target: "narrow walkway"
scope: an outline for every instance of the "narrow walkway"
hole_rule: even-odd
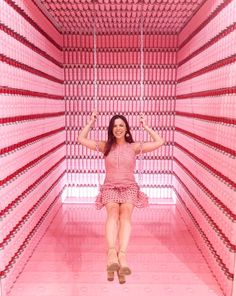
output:
[[[128,260],[133,273],[126,278],[126,284],[120,285],[117,278],[112,282],[106,281],[106,247],[104,237],[105,210],[98,211],[91,205],[64,204],[54,219],[51,225],[11,291],[10,296],[93,296],[124,295],[147,296],[223,296],[222,292],[201,255],[174,205],[167,205],[151,206],[146,209],[135,209],[133,220],[133,229],[128,256]]]

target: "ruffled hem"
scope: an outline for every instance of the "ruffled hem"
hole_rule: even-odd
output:
[[[134,184],[130,185],[123,186],[117,185],[105,185],[101,186],[100,191],[96,199],[95,203],[96,209],[100,210],[101,209],[102,209],[104,205],[110,202],[121,203],[132,203],[135,207],[140,208],[147,207],[148,205],[148,196],[140,190],[139,186],[137,184]]]

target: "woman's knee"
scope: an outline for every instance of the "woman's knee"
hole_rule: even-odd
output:
[[[123,204],[120,206],[120,210],[119,215],[120,221],[131,221],[131,218],[133,210],[133,205],[131,204]]]
[[[113,204],[108,204],[106,205],[107,215],[107,219],[112,220],[110,219],[117,221],[118,221],[119,217],[119,205],[114,203],[115,204],[111,203]]]

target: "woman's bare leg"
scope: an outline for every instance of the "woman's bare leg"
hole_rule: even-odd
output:
[[[125,203],[120,205],[120,212],[119,219],[120,223],[119,228],[119,254],[118,254],[120,266],[121,266],[120,272],[125,274],[129,274],[132,272],[131,271],[128,266],[126,259],[126,253],[128,246],[131,233],[131,218],[134,207],[131,203]]]
[[[108,203],[107,205],[106,203],[107,217],[106,223],[105,227],[106,239],[108,249],[114,248],[116,247],[116,243],[118,231],[119,213],[119,204],[117,203]]]
[[[105,231],[108,250],[107,266],[108,276],[108,280],[113,280],[113,276],[115,270],[116,272],[119,268],[119,264],[117,256],[116,245],[117,235],[118,231],[119,213],[119,204],[115,203],[107,203],[106,206],[107,214],[107,218],[105,227]]]

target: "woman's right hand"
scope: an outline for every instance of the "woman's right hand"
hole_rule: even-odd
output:
[[[95,109],[92,113],[91,117],[91,121],[94,123],[96,121],[97,117],[97,112]]]

